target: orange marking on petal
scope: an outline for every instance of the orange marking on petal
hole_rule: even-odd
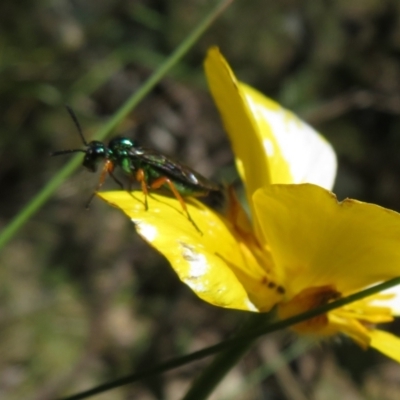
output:
[[[331,285],[308,288],[304,290],[289,301],[285,303],[281,303],[278,308],[278,312],[281,319],[285,319],[318,307],[328,303],[333,300],[337,299],[342,295]],[[326,314],[323,314],[293,326],[292,328],[301,333],[316,333],[328,324],[328,318]]]

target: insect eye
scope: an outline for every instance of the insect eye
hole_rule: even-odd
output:
[[[101,142],[97,143],[92,143],[87,150],[83,162],[83,166],[92,172],[96,172],[97,170],[98,163],[106,158],[107,156],[106,150],[104,146]]]

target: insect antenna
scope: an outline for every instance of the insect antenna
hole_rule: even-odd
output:
[[[85,146],[89,147],[89,145],[86,140],[83,134],[83,132],[80,124],[78,120],[76,115],[70,106],[66,105],[65,106],[75,125],[78,131],[80,137]],[[87,150],[81,149],[70,149],[68,150],[63,150],[50,153],[50,156],[55,156],[73,153],[77,152],[81,152],[86,153]]]
[[[83,134],[83,132],[79,122],[76,115],[70,106],[66,105],[65,106],[74,123],[77,128],[79,134],[85,146],[88,146],[88,144]]]
[[[86,150],[82,149],[68,149],[70,150],[65,150],[57,151],[50,153],[50,156],[55,156],[67,154],[78,152],[81,152],[86,153]]]

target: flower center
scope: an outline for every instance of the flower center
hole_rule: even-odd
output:
[[[232,264],[232,269],[239,278],[249,295],[249,296],[260,312],[265,312],[270,311],[272,307],[281,302],[286,292],[286,290],[276,275],[274,269],[274,265],[271,253],[267,247],[261,246],[246,213],[240,204],[232,187],[228,187],[228,206],[226,212],[226,216],[232,225],[231,231],[235,236],[239,247],[246,263],[246,270],[237,270]]]
[[[297,315],[326,304],[337,299],[342,295],[331,285],[326,285],[324,286],[307,288],[287,302],[283,302],[278,305],[278,314],[281,319],[285,319]],[[323,330],[327,326],[329,321],[327,314],[322,314],[320,315],[297,324],[292,327],[296,332],[306,334],[304,333],[324,334]]]

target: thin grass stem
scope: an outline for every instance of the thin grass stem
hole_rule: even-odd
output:
[[[64,398],[59,400],[82,400],[101,393],[165,372],[218,353],[223,352],[228,353],[224,356],[218,356],[194,383],[186,395],[185,400],[190,399],[202,400],[206,398],[235,364],[238,360],[254,342],[258,338],[263,335],[287,328],[291,326],[317,316],[328,312],[345,305],[380,292],[389,288],[400,284],[400,277],[390,280],[311,310],[284,320],[278,321],[273,323],[269,323],[269,317],[264,314],[257,314],[253,315],[241,330],[239,335],[212,346],[159,364],[149,369],[134,373],[113,381],[108,382],[88,390]],[[215,377],[209,377],[209,371],[216,373]],[[226,361],[231,359],[231,364]],[[219,373],[218,368],[222,368]],[[265,321],[261,320],[264,316]],[[245,331],[246,327],[250,330]],[[207,380],[203,379],[207,376]]]
[[[210,11],[176,49],[154,73],[144,83],[124,104],[94,136],[94,139],[102,140],[108,136],[149,92],[190,49],[199,38],[217,18],[234,0],[222,0]],[[43,188],[36,196],[31,199],[28,203],[0,233],[0,250],[8,243],[22,227],[45,203],[66,178],[72,174],[81,162],[81,156],[77,155],[70,160]]]

